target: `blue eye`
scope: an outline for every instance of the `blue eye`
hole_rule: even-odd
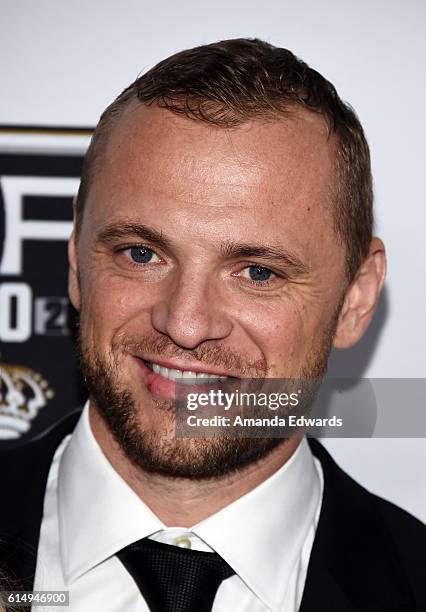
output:
[[[137,263],[149,263],[154,255],[153,251],[146,247],[131,247],[129,250],[131,259]]]
[[[269,280],[272,274],[273,274],[272,271],[267,268],[266,268],[259,266],[249,266],[248,271],[249,269],[249,275],[251,280],[260,282]]]

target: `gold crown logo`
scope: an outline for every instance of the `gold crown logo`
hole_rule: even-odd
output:
[[[47,381],[38,373],[24,366],[0,363],[0,439],[15,439],[28,432],[32,421],[46,404],[48,400],[54,396],[54,392],[50,389]]]

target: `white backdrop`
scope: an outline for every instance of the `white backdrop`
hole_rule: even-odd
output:
[[[0,124],[93,126],[105,106],[141,72],[175,51],[224,38],[257,36],[277,45],[289,48],[332,81],[342,97],[353,105],[360,117],[370,142],[375,180],[377,232],[386,242],[389,261],[389,274],[385,292],[374,321],[362,342],[355,349],[333,355],[330,369],[341,374],[352,372],[371,377],[426,377],[424,314],[426,310],[426,241],[423,236],[426,219],[424,177],[426,132],[424,62],[426,58],[426,4],[420,0],[329,0],[322,2],[315,0],[262,0],[169,1],[147,0],[74,0],[70,2],[51,0],[2,0],[0,7]],[[424,439],[344,440],[325,441],[339,463],[368,488],[400,505],[426,521],[426,444]]]

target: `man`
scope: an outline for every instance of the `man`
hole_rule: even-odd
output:
[[[251,611],[425,611],[425,528],[416,519],[364,490],[343,473],[319,444],[296,438],[176,438],[174,396],[184,377],[270,378],[312,380],[324,375],[331,347],[349,348],[362,336],[373,314],[386,274],[383,242],[372,236],[372,190],[368,146],[356,114],[340,100],[332,84],[289,52],[255,39],[222,41],[183,52],[164,60],[125,90],[101,117],[86,157],[69,248],[69,294],[80,315],[80,355],[90,399],[79,420],[74,414],[25,448],[7,454],[12,462],[4,491],[2,527],[6,565],[29,590],[69,590],[71,610]]]

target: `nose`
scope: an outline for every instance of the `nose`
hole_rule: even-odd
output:
[[[159,332],[168,336],[178,346],[188,349],[193,349],[208,340],[217,340],[226,338],[230,334],[232,327],[232,322],[226,315],[223,308],[223,299],[221,300],[215,285],[207,280],[200,282],[200,278],[188,273],[187,277],[181,274],[174,284],[169,286],[153,308],[151,318],[153,327]]]

